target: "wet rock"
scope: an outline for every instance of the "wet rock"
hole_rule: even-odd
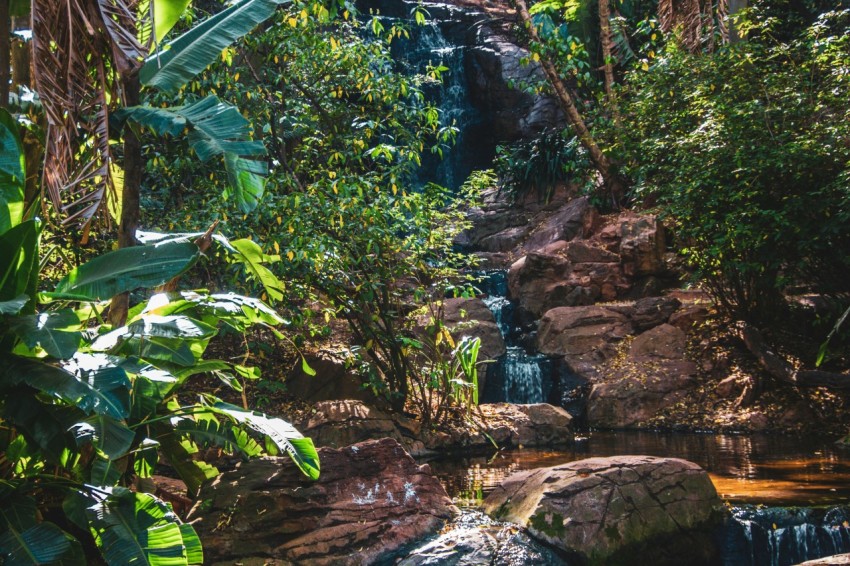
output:
[[[541,320],[538,336],[538,351],[547,355],[562,357],[575,373],[586,377],[595,375],[601,363],[611,358],[616,352],[617,344],[633,330],[626,316],[613,310],[597,306],[582,306],[580,307],[560,307],[548,311]]]
[[[590,425],[603,428],[626,428],[644,425],[653,418],[663,417],[666,409],[687,399],[696,385],[697,364],[685,358],[686,335],[680,330],[668,324],[664,324],[641,334],[633,340],[626,359],[600,372],[588,398],[588,421]]]
[[[375,396],[367,389],[363,388],[361,379],[345,366],[345,361],[343,355],[338,355],[332,352],[320,352],[316,354],[306,354],[305,358],[310,367],[317,373],[312,376],[304,373],[300,363],[286,381],[287,391],[296,397],[308,403],[313,403],[321,401],[351,399],[372,402],[376,401]]]
[[[572,555],[588,565],[650,565],[712,564],[716,559],[717,550],[712,539],[711,529],[721,517],[718,510],[722,504],[707,474],[697,465],[684,460],[643,456],[621,456],[610,458],[594,458],[552,467],[520,472],[506,479],[483,503],[483,510],[494,518],[511,521],[528,528],[531,535]]]
[[[398,566],[473,566],[543,564],[550,566],[565,566],[566,562],[556,552],[532,539],[525,531],[511,524],[494,521],[479,511],[468,510],[463,512],[462,516],[447,527],[446,531],[434,540],[430,541],[416,549],[400,562]]]
[[[659,275],[663,273],[665,268],[664,257],[666,249],[665,234],[663,226],[655,216],[633,216],[622,219],[620,226],[620,240],[619,251],[625,273],[630,276]]]
[[[677,309],[681,307],[681,301],[674,297],[648,297],[635,302],[631,319],[633,326],[637,332],[641,332],[657,326],[666,323]]]
[[[473,298],[455,298],[445,300],[443,304],[443,321],[456,341],[460,340],[463,336],[477,337],[481,339],[481,346],[478,357],[479,361],[494,360],[507,353],[504,340],[493,314],[487,306],[481,299]]]
[[[434,532],[458,513],[443,488],[427,466],[419,466],[396,441],[385,439],[361,443],[342,449],[319,449],[322,473],[318,481],[306,480],[287,457],[252,460],[221,476],[202,491],[198,503],[189,516],[204,543],[205,558],[208,563],[267,563],[318,565],[360,565],[380,562],[406,546]]]
[[[715,387],[715,391],[719,397],[727,399],[737,397],[743,392],[744,385],[736,375],[731,375],[720,381]]]

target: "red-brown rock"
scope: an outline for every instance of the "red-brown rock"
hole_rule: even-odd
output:
[[[527,527],[531,535],[578,558],[578,563],[593,565],[650,565],[711,564],[716,557],[716,549],[712,540],[711,528],[722,516],[718,510],[722,504],[706,472],[695,464],[684,460],[643,456],[619,456],[611,458],[591,458],[553,467],[519,472],[509,477],[485,499],[482,509],[494,518],[511,521]]]
[[[304,478],[289,459],[284,457],[253,460],[223,474],[202,492],[198,503],[189,516],[203,541],[207,563],[228,563],[256,560],[260,563],[319,565],[368,565],[386,559],[401,548],[434,532],[458,513],[439,481],[432,475],[427,465],[419,466],[395,440],[383,439],[356,444],[343,449],[319,449],[322,472],[318,482]]]

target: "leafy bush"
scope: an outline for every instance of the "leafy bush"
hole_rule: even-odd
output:
[[[847,293],[850,276],[850,143],[850,65],[850,11],[827,13],[789,44],[773,41],[762,21],[751,19],[739,27],[750,31],[752,39],[723,48],[711,56],[689,55],[671,45],[647,72],[637,70],[631,74],[621,101],[624,120],[618,151],[637,183],[636,195],[644,204],[655,206],[675,227],[683,252],[720,305],[735,317],[757,321],[777,316],[784,291],[790,284],[803,284],[818,292]]]
[[[572,182],[581,182],[589,177],[589,164],[580,142],[565,131],[551,129],[543,132],[535,139],[516,142],[510,145],[498,147],[496,160],[494,165],[502,187],[516,200],[520,200],[529,193],[536,192],[539,200],[548,202],[555,188],[560,184]]]
[[[288,423],[204,396],[200,403],[181,406],[177,393],[192,375],[214,371],[224,375],[246,369],[222,361],[202,359],[207,346],[222,325],[242,331],[253,325],[278,326],[284,322],[274,310],[257,300],[228,293],[213,295],[203,292],[159,293],[131,309],[126,324],[114,329],[101,321],[109,298],[119,293],[166,284],[193,266],[202,255],[200,247],[185,237],[158,237],[154,245],[122,249],[100,256],[68,273],[52,292],[38,294],[40,221],[26,217],[23,208],[24,165],[13,119],[0,113],[0,137],[3,141],[0,229],[0,354],[3,364],[0,385],[0,492],[5,508],[0,514],[0,558],[7,564],[87,563],[79,537],[89,532],[108,564],[152,564],[168,556],[170,564],[202,564],[202,547],[192,526],[181,522],[166,503],[154,496],[151,475],[162,452],[194,493],[218,471],[191,454],[213,445],[249,458],[265,451],[249,432],[259,437],[268,452],[286,451],[306,475],[318,477],[319,465],[315,447]]]

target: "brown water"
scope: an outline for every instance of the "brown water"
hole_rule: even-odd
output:
[[[453,457],[429,461],[430,466],[444,484],[450,495],[461,500],[480,500],[506,477],[517,471],[560,464],[585,458],[635,454],[682,458],[697,463],[708,471],[721,497],[734,504],[755,503],[770,505],[807,505],[850,504],[850,449],[836,447],[829,439],[796,438],[777,436],[746,436],[643,432],[592,432],[568,450],[518,449],[471,457]]]

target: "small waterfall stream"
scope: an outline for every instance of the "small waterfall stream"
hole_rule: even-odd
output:
[[[537,354],[530,354],[519,343],[519,333],[513,323],[513,305],[507,298],[507,275],[505,271],[491,271],[483,278],[481,286],[487,295],[483,300],[493,314],[506,342],[507,352],[488,372],[487,382],[483,396],[486,402],[506,402],[524,404],[550,402],[553,386],[553,364],[547,357]]]

